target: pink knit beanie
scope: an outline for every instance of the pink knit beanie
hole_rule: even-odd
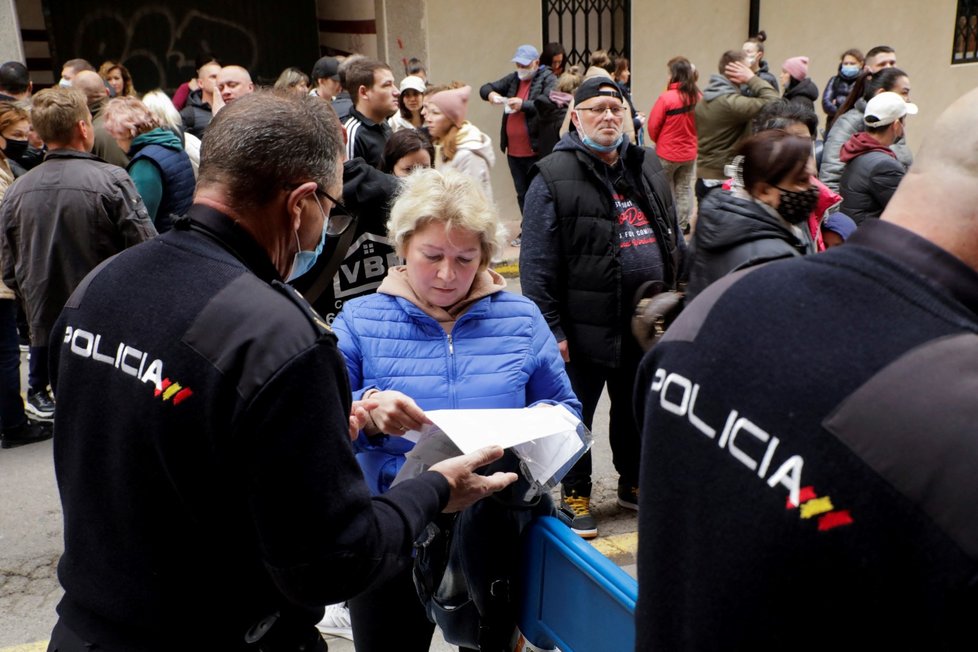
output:
[[[471,91],[471,86],[462,86],[464,87],[439,92],[431,96],[428,101],[436,106],[457,127],[461,127],[466,118],[469,98]]]
[[[809,58],[804,56],[800,56],[786,59],[781,68],[794,79],[801,81],[808,77],[808,72]]]

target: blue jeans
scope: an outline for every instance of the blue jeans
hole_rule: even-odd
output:
[[[16,301],[12,299],[0,299],[0,429],[5,430],[23,425],[26,421],[23,402],[20,392],[20,356],[16,320]]]

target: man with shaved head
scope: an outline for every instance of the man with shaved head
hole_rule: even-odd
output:
[[[759,267],[726,277],[693,300],[643,362],[636,388],[637,415],[644,419],[639,520],[637,650],[750,649],[972,649],[978,592],[975,576],[978,548],[978,208],[978,88],[957,101],[941,115],[879,220],[867,220],[843,245],[819,255]]]
[[[222,68],[217,78],[217,87],[222,100],[225,105],[255,90],[250,74],[245,68],[235,65],[230,65]]]
[[[86,97],[95,132],[95,140],[92,153],[106,162],[126,168],[129,162],[128,156],[105,130],[103,118],[101,114],[105,105],[109,100],[107,88],[98,73],[90,70],[82,70],[74,75],[71,81],[71,88],[82,91]]]
[[[188,132],[199,138],[203,138],[204,133],[213,116],[213,107],[219,96],[217,88],[217,79],[222,69],[220,64],[215,61],[209,61],[201,66],[198,70],[197,83],[199,88],[189,93],[186,106],[181,110],[180,115],[184,125]]]

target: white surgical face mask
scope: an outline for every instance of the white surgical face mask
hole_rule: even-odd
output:
[[[521,68],[517,70],[518,78],[522,81],[532,78],[535,73],[535,69],[529,68]]]
[[[583,120],[580,111],[576,111],[579,121],[578,130],[581,135],[581,140],[584,145],[589,148],[602,153],[606,153],[617,150],[623,141],[623,132],[619,133],[615,141],[608,145],[602,145],[596,142],[586,131],[583,126]]]

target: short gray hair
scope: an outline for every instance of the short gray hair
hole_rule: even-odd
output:
[[[208,126],[202,142],[198,187],[205,187],[210,184],[225,186],[234,206],[266,205],[279,191],[312,180],[325,190],[338,183],[337,163],[342,160],[344,145],[341,124],[329,103],[313,97],[270,91],[256,91],[240,98],[221,109]]]
[[[392,208],[387,226],[389,236],[399,256],[405,257],[407,243],[416,231],[430,223],[444,223],[450,229],[456,228],[473,232],[480,238],[481,266],[487,266],[497,252],[501,250],[506,234],[492,201],[488,199],[477,181],[468,175],[449,169],[441,171],[430,168],[420,168],[405,178]]]

